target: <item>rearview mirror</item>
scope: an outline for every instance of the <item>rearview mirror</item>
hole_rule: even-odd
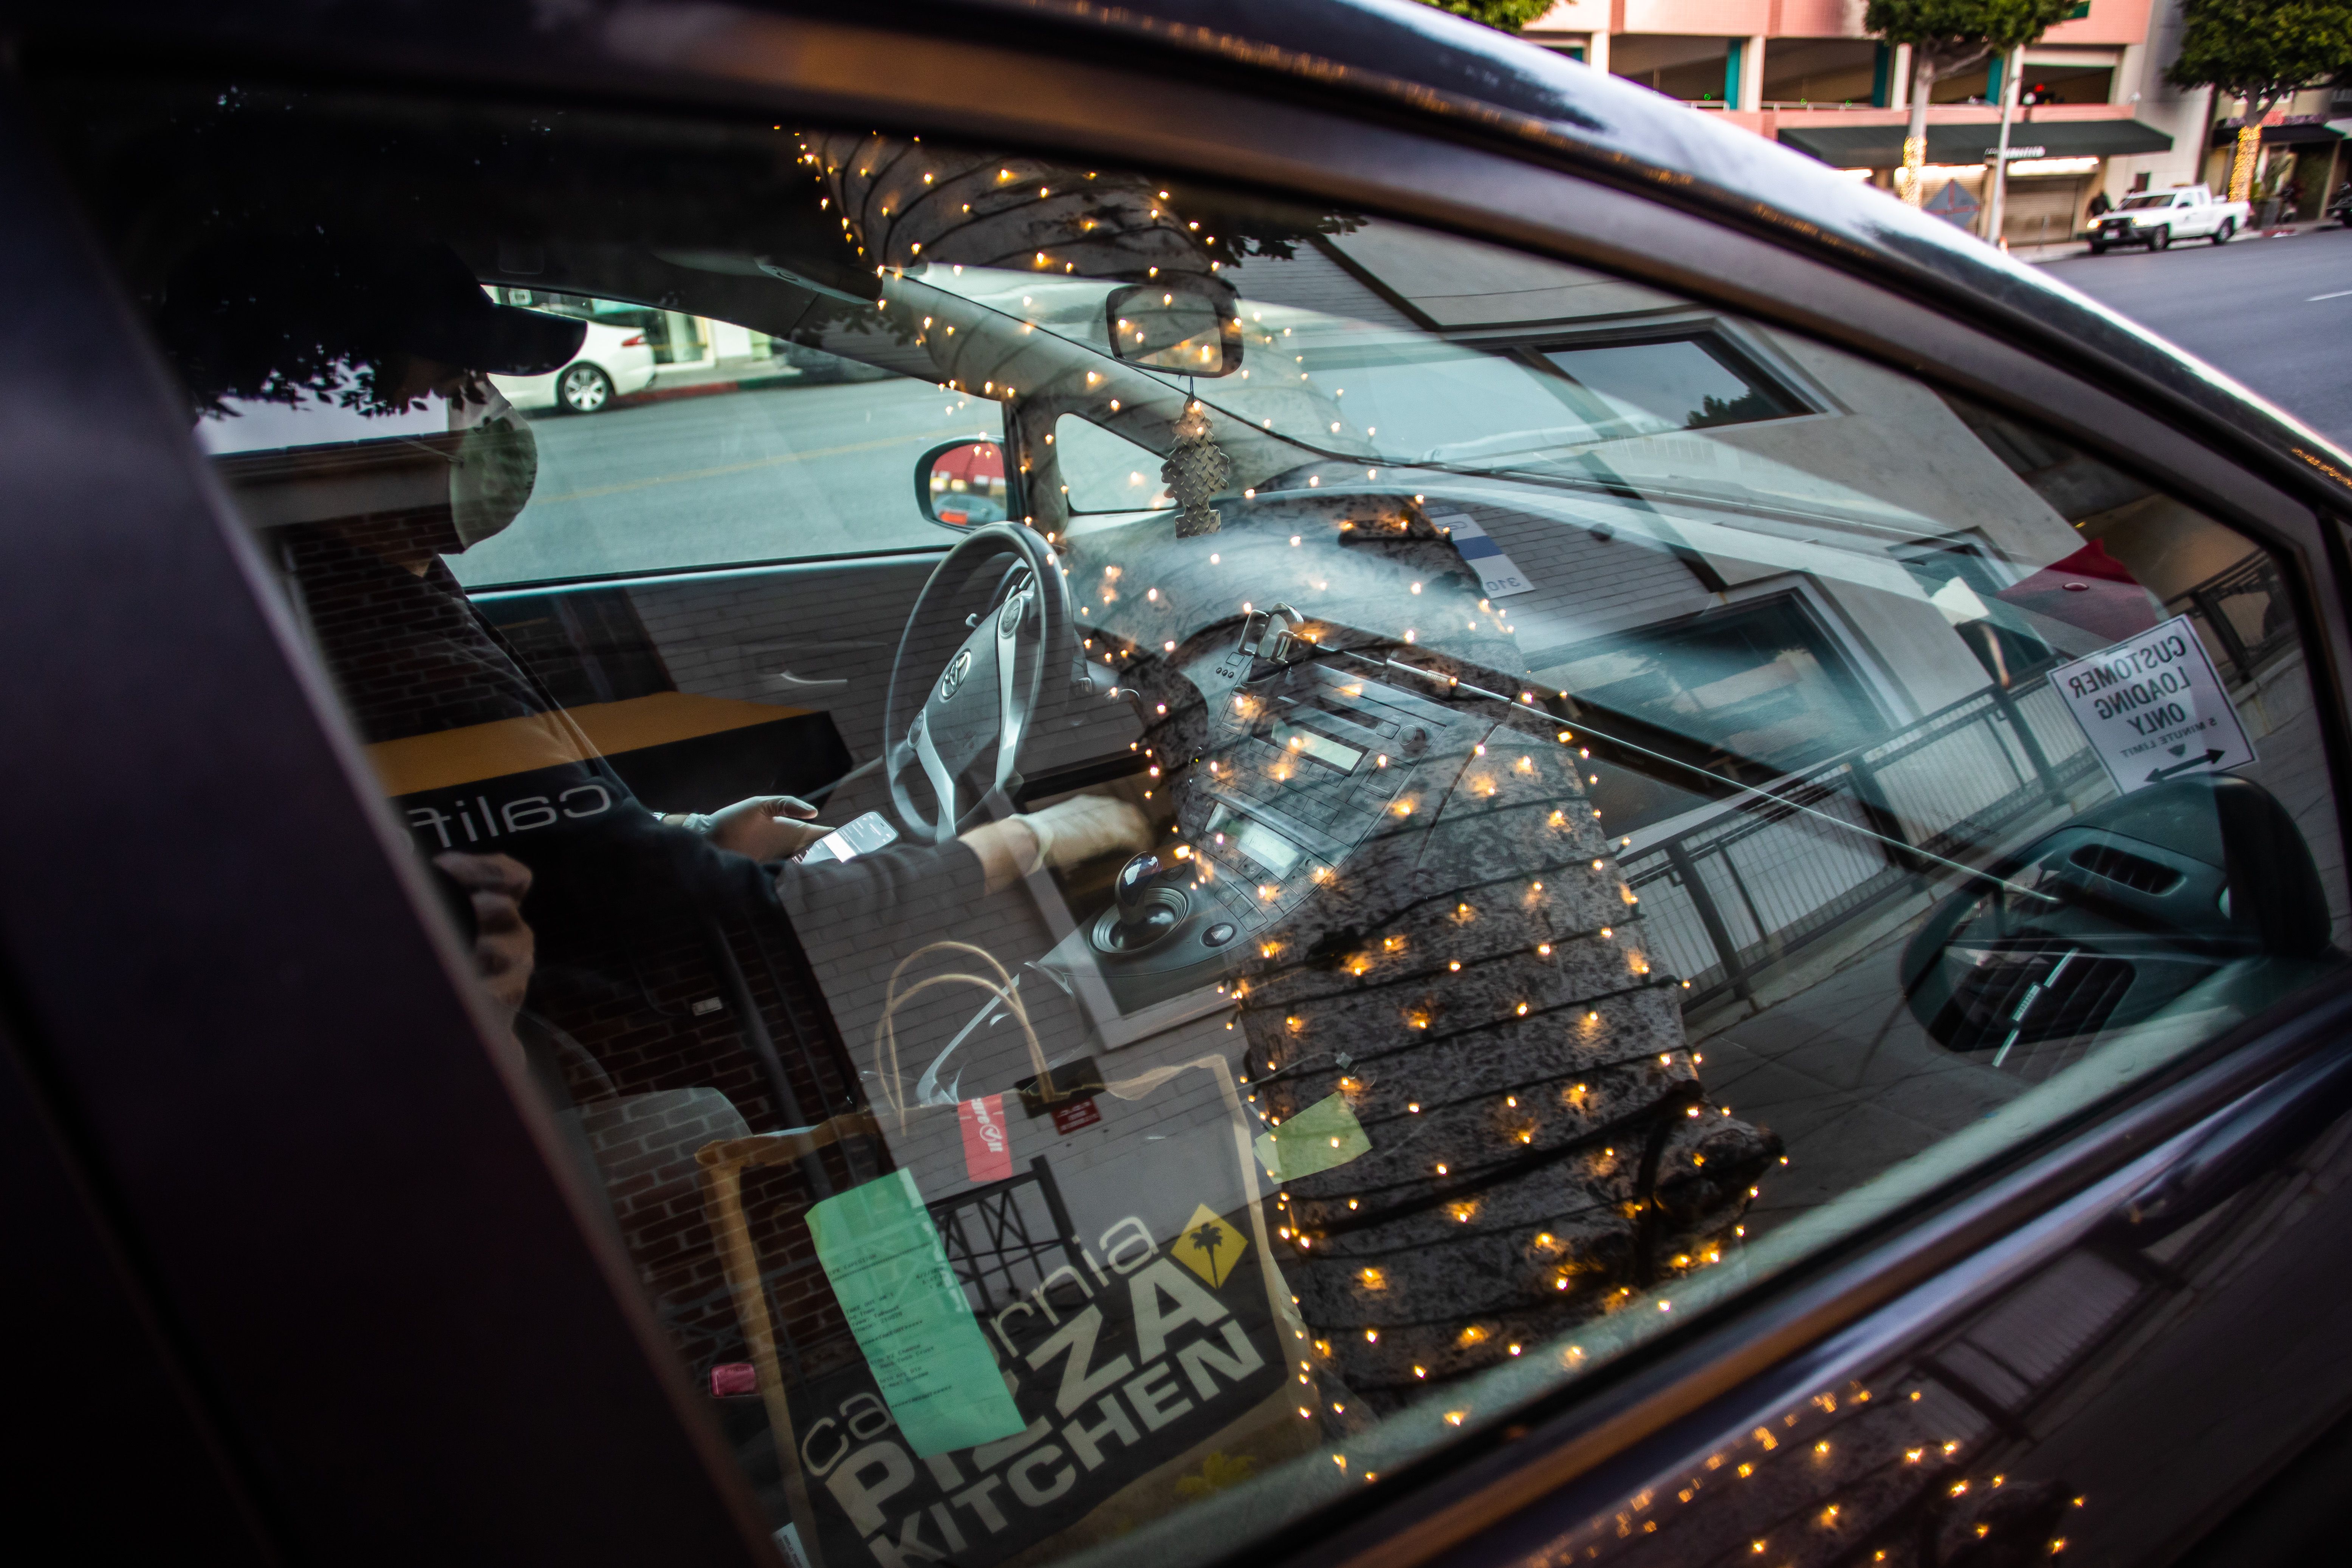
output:
[[[1176,282],[1124,287],[1108,296],[1105,319],[1115,356],[1122,362],[1208,377],[1223,376],[1239,369],[1243,359],[1242,335],[1235,307],[1230,292]]]
[[[934,447],[917,460],[914,478],[918,504],[926,519],[953,528],[973,528],[1008,519],[1011,508],[1004,452],[996,441],[964,438]]]

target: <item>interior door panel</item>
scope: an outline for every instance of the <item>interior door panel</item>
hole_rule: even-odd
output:
[[[2151,1155],[2018,1230],[1975,1263],[1927,1284],[1782,1373],[1759,1379],[1758,1404],[1735,1395],[1653,1445],[1664,1463],[1623,1465],[1444,1559],[1459,1563],[2166,1563],[2188,1551],[2352,1407],[2352,1363],[2335,1319],[2352,1274],[2331,1238],[2352,1218],[2352,1122],[2342,1119],[2344,1052],[2330,1042],[2287,1077],[2287,1096],[2309,1112],[2231,1168],[2193,1221],[2170,1227],[2146,1223],[2147,1198],[2196,1162],[2264,1091],[2216,1111]]]

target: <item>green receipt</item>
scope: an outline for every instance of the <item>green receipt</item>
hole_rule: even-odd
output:
[[[1351,1162],[1371,1150],[1370,1141],[1341,1095],[1336,1093],[1303,1110],[1255,1141],[1255,1152],[1272,1178],[1278,1182],[1297,1179]]]
[[[815,1204],[806,1215],[817,1254],[885,1402],[918,1458],[954,1451],[1021,1432],[1025,1427],[909,1173],[903,1170]]]

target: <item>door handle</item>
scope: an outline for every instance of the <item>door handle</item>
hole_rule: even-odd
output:
[[[799,677],[787,668],[774,673],[769,677],[770,683],[782,688],[789,693],[803,695],[822,693],[830,694],[844,690],[850,684],[847,678],[827,679],[813,679]]]
[[[2184,1157],[2119,1205],[2104,1228],[2108,1239],[2145,1248],[2200,1216],[2294,1152],[2352,1107],[2352,1046],[2330,1049],[2247,1095],[2204,1132]]]

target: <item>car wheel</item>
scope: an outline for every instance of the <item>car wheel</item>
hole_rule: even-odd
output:
[[[608,375],[599,367],[585,363],[574,364],[564,371],[559,381],[559,397],[563,406],[571,412],[583,415],[597,412],[606,405],[614,395],[614,386]]]
[[[2149,248],[2153,252],[2166,250],[2170,244],[2172,236],[2168,226],[2154,229],[2148,241]]]
[[[2211,237],[2211,242],[2217,246],[2226,244],[2233,237],[2235,230],[2234,219],[2226,219]]]
[[[2095,257],[2104,256],[2109,247],[2101,243],[2091,243],[2088,247],[2088,254]]]

